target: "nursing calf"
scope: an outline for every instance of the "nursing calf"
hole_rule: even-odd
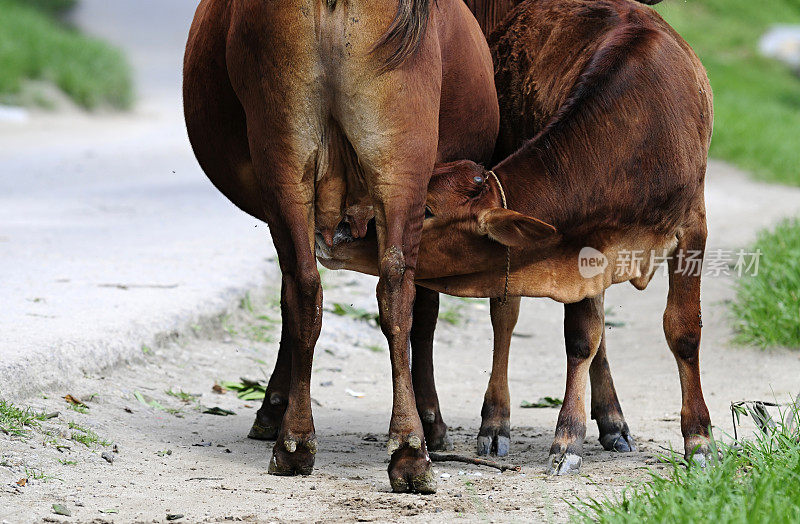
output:
[[[501,307],[501,298],[519,296],[548,297],[564,303],[568,383],[551,450],[549,472],[559,474],[578,470],[586,430],[585,393],[588,377],[592,376],[592,415],[598,421],[604,446],[611,449],[632,447],[605,359],[603,292],[610,285],[627,281],[644,290],[661,261],[668,260],[669,292],[662,327],[677,362],[682,390],[681,424],[686,456],[702,463],[708,453],[710,418],[701,391],[698,355],[701,329],[700,270],[706,239],[704,179],[713,118],[711,91],[705,71],[690,47],[653,10],[625,0],[530,0],[522,3],[491,36],[501,113],[501,129],[497,152],[511,152],[491,171],[466,160],[437,166],[430,183],[416,276],[418,285],[451,295],[495,298],[492,308],[509,307],[496,317],[512,327],[517,318],[513,301]],[[329,264],[367,269],[366,245],[355,242],[337,246],[327,255]],[[593,271],[581,271],[580,260],[588,255],[601,262]],[[493,369],[505,381],[502,350]],[[488,405],[502,408],[507,401],[507,397]]]

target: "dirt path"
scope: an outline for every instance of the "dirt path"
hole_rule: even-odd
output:
[[[512,449],[508,462],[524,465],[520,474],[450,463],[436,465],[439,493],[428,497],[390,493],[386,475],[385,437],[391,403],[388,357],[381,331],[368,323],[327,313],[316,355],[312,391],[320,449],[314,474],[306,478],[278,478],[265,474],[271,446],[245,438],[259,403],[211,392],[214,381],[268,376],[277,351],[277,288],[267,289],[251,297],[252,304],[272,304],[251,312],[241,309],[217,322],[218,329],[170,339],[137,362],[106,373],[83,377],[69,390],[45,392],[46,397],[21,399],[36,409],[61,412],[28,440],[0,438],[0,522],[34,522],[53,518],[71,522],[162,522],[168,514],[184,514],[184,521],[400,521],[566,521],[569,517],[569,502],[617,493],[630,481],[648,478],[648,468],[659,469],[655,456],[664,447],[682,448],[679,422],[680,394],[674,361],[661,335],[661,317],[666,295],[666,279],[658,276],[644,294],[628,286],[616,286],[607,293],[609,358],[623,408],[641,452],[627,455],[605,453],[597,442],[597,427],[589,425],[583,476],[553,479],[542,474],[558,410],[516,408],[521,401],[562,395],[565,381],[561,305],[545,300],[525,300],[511,355]],[[729,276],[704,280],[703,381],[717,436],[732,433],[728,405],[733,399],[786,399],[800,388],[800,353],[731,347],[727,303],[733,295]],[[436,347],[437,377],[445,421],[451,426],[457,452],[472,455],[490,361],[491,333],[486,302],[445,298],[442,309],[455,324],[440,321]],[[327,308],[339,301],[375,312],[374,279],[345,272],[326,272],[323,277]],[[712,182],[710,202],[731,200],[719,191],[734,188],[767,195],[773,190],[727,172],[725,182]],[[735,238],[751,239],[755,227],[735,227],[736,213],[730,213],[710,246],[735,246]],[[97,444],[87,447],[71,439],[70,421],[117,445],[119,453]],[[84,414],[69,410],[62,397],[69,393],[88,400],[89,412]],[[200,413],[195,404],[231,409],[237,416],[223,417]],[[201,394],[195,402],[185,403],[164,393],[169,389]],[[67,505],[73,517],[56,517],[50,508],[57,503]],[[170,411],[145,406],[134,397],[136,391]],[[757,205],[767,210],[783,210],[767,199]],[[101,451],[109,451],[113,465],[101,458]],[[273,262],[268,280],[278,283]],[[22,477],[30,479],[24,488],[15,485]]]

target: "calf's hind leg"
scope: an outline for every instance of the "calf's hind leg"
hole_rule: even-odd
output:
[[[699,253],[701,261],[704,252],[706,236],[705,223],[703,219],[700,226],[686,231],[679,236],[677,249],[669,264],[669,291],[663,321],[665,335],[669,346],[677,362],[682,394],[681,426],[685,449],[685,458],[698,464],[704,466],[710,453],[709,445],[711,420],[702,393],[699,368],[699,349],[702,325],[700,297],[701,267],[680,267],[678,261],[687,259],[693,254]]]
[[[636,447],[624,418],[614,385],[606,355],[606,339],[604,330],[598,350],[593,360],[590,368],[591,396],[591,418],[597,422],[600,436],[600,442],[606,451],[629,452],[636,451]]]
[[[499,456],[507,456],[510,446],[510,398],[507,373],[511,339],[513,331],[519,317],[520,297],[509,297],[504,303],[499,299],[491,299],[490,304],[491,318],[494,337],[494,345],[492,369],[481,412],[482,421],[477,440],[477,454],[482,455],[495,454]]]
[[[559,414],[554,441],[551,446],[547,474],[560,475],[577,473],[582,463],[582,449],[586,431],[585,392],[591,364],[600,346],[603,336],[604,324],[603,295],[593,298],[588,298],[574,304],[566,304],[564,325],[567,359],[567,379],[563,405]]]

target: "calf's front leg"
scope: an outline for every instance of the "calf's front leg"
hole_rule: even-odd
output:
[[[505,456],[509,453],[510,445],[510,397],[508,385],[508,363],[512,333],[519,317],[521,297],[508,297],[505,302],[499,299],[490,299],[491,320],[493,329],[494,343],[492,369],[481,412],[482,421],[477,440],[477,454],[482,455],[495,454],[499,456]]]
[[[586,430],[585,398],[587,382],[592,361],[598,351],[603,337],[604,323],[603,295],[593,298],[588,298],[573,304],[566,304],[564,325],[567,360],[567,377],[564,401],[558,418],[554,441],[551,447],[547,470],[547,474],[556,475],[573,474],[579,472],[582,462],[582,451]]]

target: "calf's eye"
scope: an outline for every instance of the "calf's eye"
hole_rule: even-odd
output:
[[[424,218],[426,219],[434,217],[434,215],[431,210],[428,206],[425,206],[424,213]]]
[[[479,185],[484,183],[484,177],[478,175],[476,176],[475,176],[473,180],[474,180],[475,184],[477,184]]]

